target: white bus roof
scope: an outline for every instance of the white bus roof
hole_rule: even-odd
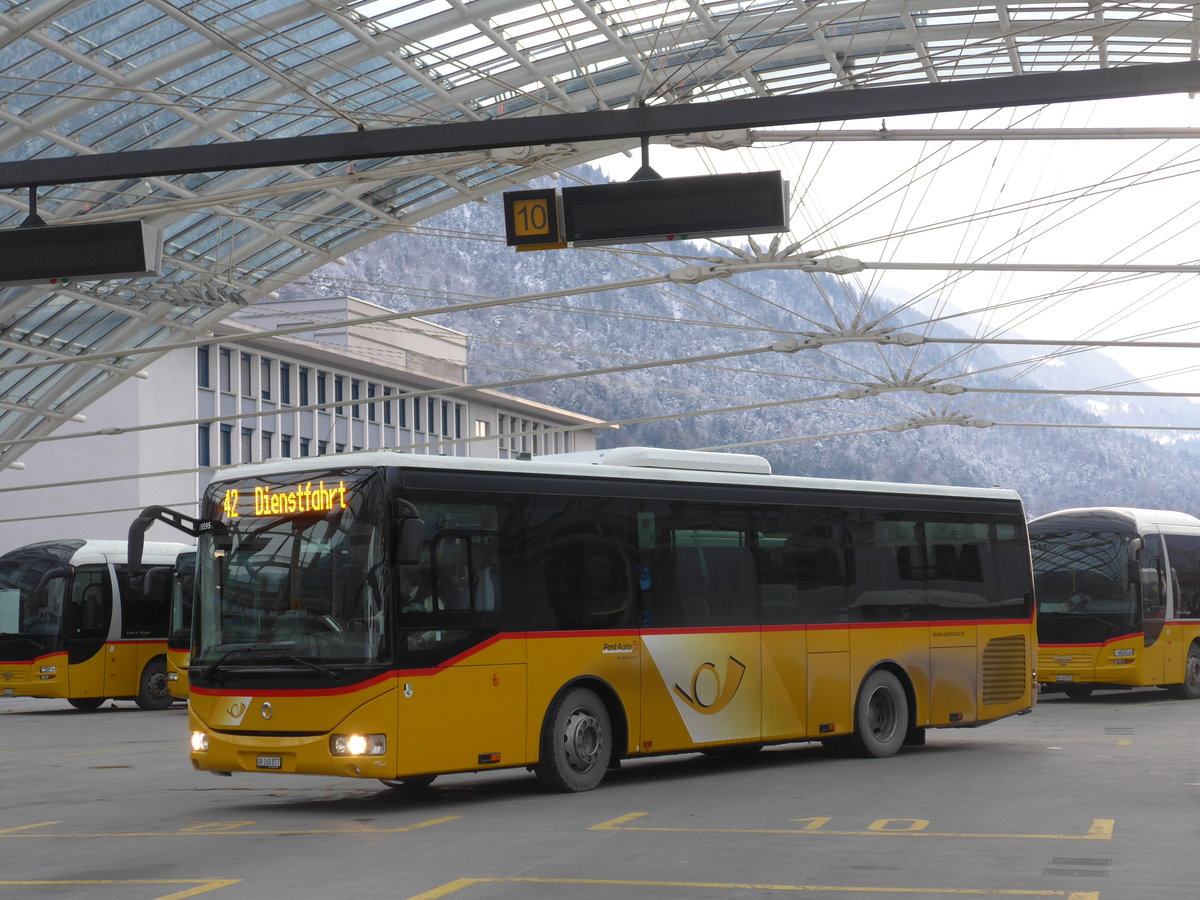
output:
[[[55,541],[43,541],[10,550],[9,553],[40,545],[49,545],[82,542],[82,546],[74,550],[70,560],[70,565],[105,564],[103,563],[124,564],[127,560],[127,541],[98,539],[74,538]],[[195,550],[194,546],[181,543],[167,542],[145,542],[143,550],[143,565],[162,565],[173,564],[180,553]]]
[[[466,472],[553,475],[586,478],[611,477],[662,482],[720,484],[883,494],[914,494],[949,497],[1021,500],[1017,491],[1008,489],[863,481],[796,476],[772,475],[768,461],[752,455],[639,447],[625,447],[612,450],[539,456],[528,460],[505,460],[421,455],[392,450],[360,451],[321,457],[271,460],[229,467],[215,473],[211,483],[299,472],[376,466],[450,470]]]
[[[1090,507],[1059,510],[1035,518],[1029,523],[1031,527],[1040,524],[1051,524],[1056,520],[1074,519],[1078,520],[1093,518],[1098,520],[1118,518],[1125,520],[1139,532],[1155,526],[1177,526],[1200,527],[1200,518],[1186,513],[1176,511],[1127,507]]]

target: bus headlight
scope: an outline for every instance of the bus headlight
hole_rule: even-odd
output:
[[[190,737],[190,744],[192,752],[207,752],[209,746],[207,734],[201,731],[193,731]]]
[[[1135,654],[1134,648],[1121,648],[1113,650],[1113,658],[1133,658]]]
[[[350,734],[348,735],[331,735],[330,740],[330,750],[333,756],[339,757],[354,756],[380,756],[386,754],[386,737],[382,734]]]

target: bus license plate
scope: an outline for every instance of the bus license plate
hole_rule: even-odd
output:
[[[5,688],[3,691],[3,696],[8,697],[16,697],[16,690],[13,688]]]
[[[1056,682],[1073,682],[1073,675],[1056,675]]]
[[[256,763],[257,767],[261,769],[281,769],[282,765],[282,758],[279,756],[257,756]]]

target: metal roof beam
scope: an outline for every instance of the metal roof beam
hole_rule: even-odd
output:
[[[1096,70],[1070,71],[999,78],[674,105],[423,126],[415,126],[225,144],[215,144],[0,163],[0,190],[106,180],[271,167],[296,164],[391,157],[549,143],[574,143],[658,135],[991,108],[1170,93],[1200,91],[1200,62],[1186,62]]]

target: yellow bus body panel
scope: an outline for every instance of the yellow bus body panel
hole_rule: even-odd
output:
[[[189,702],[190,728],[207,733],[209,751],[190,754],[195,768],[222,771],[278,771],[388,779],[417,775],[533,765],[538,761],[543,722],[558,693],[574,683],[583,683],[610,702],[614,733],[628,736],[620,755],[646,755],[741,743],[811,740],[852,733],[857,686],[877,665],[891,667],[911,689],[914,724],[925,728],[970,725],[1025,711],[1034,705],[1032,628],[1028,622],[907,624],[702,630],[505,635],[436,668],[397,671],[352,688],[245,692],[193,689]],[[389,745],[382,757],[340,758],[331,755],[331,734],[385,734]]]
[[[167,687],[171,696],[177,699],[187,699],[189,695],[188,672],[190,652],[186,650],[178,650],[167,647],[166,654]]]
[[[1185,621],[1173,620],[1166,623],[1157,640],[1147,648],[1142,633],[1126,635],[1102,644],[1091,643],[1071,644],[1056,643],[1039,646],[1037,676],[1039,683],[1059,686],[1073,684],[1108,684],[1126,686],[1158,686],[1184,683],[1187,654],[1192,643],[1200,639],[1200,621],[1192,620]],[[1133,655],[1116,656],[1118,650]]]
[[[30,662],[0,662],[0,696],[24,696],[44,699],[103,698],[132,699],[140,692],[141,673],[152,659],[165,654],[165,640],[123,640],[106,642],[93,656],[79,663],[69,664],[67,652],[53,652]],[[51,666],[57,670],[53,673],[42,673],[41,668]]]
[[[26,661],[8,662],[0,661],[0,696],[52,699],[64,699],[68,698],[67,657],[66,652],[54,652],[40,657],[30,662]],[[45,667],[55,667],[55,673],[45,673],[41,671]]]

